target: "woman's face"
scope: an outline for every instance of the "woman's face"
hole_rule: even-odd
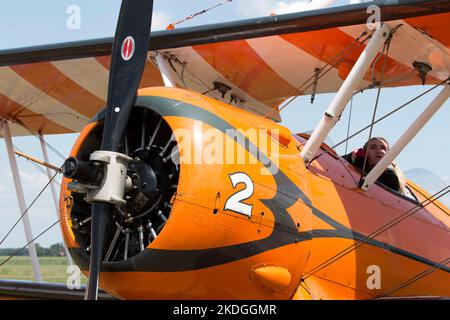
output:
[[[388,151],[388,147],[387,143],[381,140],[377,139],[371,139],[367,146],[367,162],[369,166],[375,166],[384,156],[387,152]]]

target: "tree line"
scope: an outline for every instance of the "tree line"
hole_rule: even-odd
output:
[[[43,257],[54,257],[65,256],[65,253],[63,243],[57,243],[52,245],[48,248],[43,247],[36,243],[35,245],[37,253],[38,256]],[[16,252],[21,249],[19,248],[0,248],[0,256],[9,256],[13,255],[18,256],[28,256],[29,254],[28,249],[26,248],[17,253]]]

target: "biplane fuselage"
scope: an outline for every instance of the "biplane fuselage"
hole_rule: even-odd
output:
[[[59,215],[64,239],[76,263],[89,275],[85,299],[97,299],[99,274],[101,286],[116,297],[132,299],[366,299],[382,297],[449,296],[450,210],[410,182],[411,197],[398,194],[374,182],[450,96],[450,47],[448,34],[450,2],[442,0],[404,0],[382,3],[367,3],[160,32],[150,34],[153,1],[122,0],[115,38],[0,51],[0,118],[20,205],[25,209],[11,136],[30,134],[39,136],[45,157],[44,134],[81,132],[69,158],[64,163]],[[322,143],[355,93],[375,88],[421,85],[436,85],[396,110],[440,86],[441,92],[362,181],[358,171]],[[279,112],[298,96],[331,92],[337,93],[311,136],[295,135],[275,122],[281,120]],[[41,279],[33,241],[29,241],[36,282]],[[374,26],[368,12],[375,7],[378,15]],[[377,99],[372,126],[376,121]],[[27,240],[33,239],[28,226]],[[105,112],[96,113],[106,105]]]
[[[225,145],[233,145],[232,161],[181,161],[177,189],[170,201],[171,207],[167,222],[153,241],[142,251],[127,259],[103,263],[100,279],[101,287],[117,297],[128,299],[365,299],[377,297],[449,256],[449,210],[438,202],[422,208],[406,219],[351,251],[340,259],[302,280],[311,270],[409,210],[430,195],[413,184],[408,184],[417,199],[413,200],[396,194],[380,185],[375,185],[365,193],[357,188],[360,177],[359,172],[332,151],[320,157],[306,168],[299,152],[306,141],[305,137],[291,134],[288,130],[273,121],[190,91],[165,88],[141,89],[134,110],[147,110],[161,116],[171,129],[179,146],[183,144],[181,160],[190,152],[202,154],[212,144],[211,135],[223,141],[215,151],[226,155]],[[73,192],[67,189],[70,179],[64,179],[61,194],[61,222],[64,239],[76,263],[87,273],[89,256],[85,248],[80,245],[78,235],[74,230],[74,215],[79,208],[74,207]],[[419,295],[450,296],[449,269],[446,265],[391,295],[396,296],[415,296]],[[101,115],[83,129],[70,155],[79,157],[95,129],[102,125]],[[254,135],[246,133],[261,129],[265,129],[264,134]],[[236,158],[242,151],[246,160],[241,162]],[[188,132],[194,137],[188,142],[183,134]],[[271,146],[266,151],[260,146]]]

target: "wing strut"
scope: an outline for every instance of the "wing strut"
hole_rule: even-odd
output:
[[[171,88],[176,87],[176,84],[172,75],[169,64],[166,60],[170,58],[165,57],[162,53],[158,52],[155,58],[163,80],[165,87],[167,87]]]
[[[384,23],[380,28],[375,31],[371,38],[339,90],[330,105],[301,152],[301,156],[307,166],[313,159],[327,136],[336,123],[339,121],[341,115],[357,87],[361,82],[371,63],[382,47],[391,29]]]
[[[0,120],[0,128],[3,127],[3,134],[13,177],[17,197],[23,224],[25,232],[26,239],[28,244],[28,249],[30,257],[35,281],[37,282],[41,282],[43,281],[40,269],[40,267],[32,232],[31,225],[27,211],[23,189],[20,178],[17,164],[12,143],[11,134],[7,120]]]
[[[49,166],[45,165],[48,178],[50,181],[50,186],[53,200],[55,208],[56,215],[59,219],[59,199],[57,190],[56,181],[51,178],[55,175],[54,171],[59,172],[63,171],[61,169],[54,166]],[[39,133],[39,138],[43,156],[45,163],[49,164],[49,159],[47,150],[47,146],[43,134]],[[67,260],[69,266],[73,265],[74,263],[66,244],[64,244],[64,250]]]
[[[362,190],[366,191],[376,182],[379,177],[407,145],[447,100],[450,96],[450,86],[448,83],[438,95],[415,121],[406,131],[385,155],[361,182],[360,186]]]

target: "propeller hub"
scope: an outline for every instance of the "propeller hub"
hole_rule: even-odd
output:
[[[105,229],[103,237],[106,244],[102,253],[104,263],[113,263],[129,259],[145,250],[159,236],[171,214],[171,202],[177,191],[180,174],[179,161],[172,161],[178,149],[177,141],[172,138],[173,132],[169,125],[160,115],[141,108],[133,108],[125,133],[119,146],[118,152],[104,151],[91,152],[100,148],[100,138],[105,128],[101,120],[81,144],[75,157],[67,160],[68,173],[72,173],[71,181],[67,186],[73,200],[73,206],[71,210],[72,230],[79,245],[88,256],[91,252],[92,234],[94,208],[98,212],[98,204],[107,204],[108,212],[102,211],[104,218],[111,224]],[[91,183],[94,176],[102,177],[97,183]],[[120,201],[110,202],[111,197]]]
[[[93,203],[94,202],[100,202],[109,203],[118,206],[123,206],[127,203],[124,198],[125,188],[127,176],[127,171],[128,163],[133,159],[126,155],[116,152],[100,150],[91,154],[90,159],[91,162],[96,162],[102,164],[105,168],[106,173],[102,182],[98,188],[92,189],[87,192],[86,201]]]

